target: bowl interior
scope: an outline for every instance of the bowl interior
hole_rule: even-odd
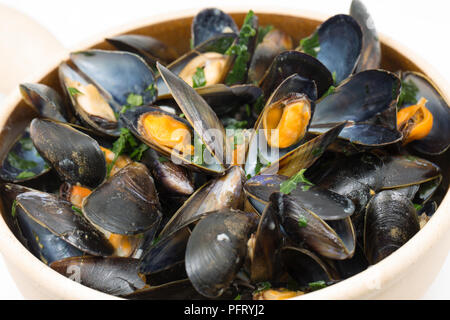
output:
[[[168,45],[173,47],[180,54],[189,50],[190,28],[192,16],[178,18],[136,28],[125,32],[131,34],[137,34],[148,35],[160,39]],[[260,25],[266,25],[270,24],[292,36],[295,44],[302,38],[312,33],[321,22],[315,19],[300,17],[293,15],[266,13],[256,11]],[[0,133],[0,159],[3,159],[10,147],[35,115],[34,111],[21,100],[14,108],[6,122]],[[387,43],[382,41],[382,63],[381,68],[392,71],[403,70],[408,70],[426,73],[419,65]],[[448,181],[450,170],[449,152],[443,157],[423,157],[435,162],[440,166],[444,173],[443,188],[443,196],[448,189],[449,181]],[[62,94],[58,78],[57,65],[38,81],[46,84],[57,90]],[[90,47],[91,48],[113,50],[114,48],[104,40]],[[246,13],[244,12],[230,13],[238,25],[241,25]],[[10,208],[3,208],[0,198],[0,208],[5,221],[9,226]],[[78,50],[83,50],[88,48],[78,48]],[[41,263],[37,258],[35,263]]]

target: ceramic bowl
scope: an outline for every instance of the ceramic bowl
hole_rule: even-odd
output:
[[[354,276],[337,284],[309,294],[298,297],[298,299],[415,299],[421,297],[439,272],[450,248],[450,194],[448,191],[437,211],[427,225],[402,247],[381,262]],[[0,218],[0,250],[4,257],[8,268],[22,294],[28,299],[117,299],[117,298],[83,286],[57,273],[34,257],[15,237],[6,224],[4,219],[6,211],[2,209],[2,218]],[[91,48],[114,49],[103,39],[121,34],[128,33],[149,35],[163,40],[166,44],[175,48],[179,54],[189,50],[190,27],[192,19],[197,11],[192,11],[155,17],[139,21],[133,24],[99,35],[85,44],[71,50],[78,51]],[[299,39],[310,34],[327,17],[305,11],[254,9],[261,25],[271,24],[291,35],[297,44]],[[394,71],[402,69],[422,72],[435,82],[444,95],[450,93],[450,86],[424,61],[388,37],[380,35],[382,47],[382,68]],[[15,90],[8,98],[0,116],[0,157],[4,156],[13,141],[31,120],[32,112],[21,99],[19,92]],[[69,51],[57,56],[49,65],[43,66],[45,70],[29,81],[44,83],[58,89],[57,67],[60,62],[67,59]],[[237,23],[241,24],[247,11],[241,8],[237,10],[223,9],[234,18]],[[442,170],[446,176],[444,183],[448,184],[450,162],[448,152]]]

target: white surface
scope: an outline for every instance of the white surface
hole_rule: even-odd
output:
[[[162,1],[148,0],[132,0],[122,1],[100,0],[80,0],[76,1],[62,0],[0,0],[0,3],[13,7],[35,19],[50,31],[65,47],[72,47],[86,38],[122,24],[141,18],[155,16],[159,14],[187,9],[220,6],[241,6],[246,9],[251,9],[253,5],[259,5],[312,10],[331,15],[348,12],[351,0],[307,0],[247,1],[243,0],[213,1],[198,0],[194,1],[182,1],[166,0]],[[448,1],[440,0],[364,0],[374,20],[377,30],[402,43],[416,53],[425,58],[432,65],[450,82],[450,67],[448,33],[450,29],[450,20],[448,14],[450,6]],[[450,257],[447,257],[445,265],[433,284],[425,294],[423,299],[450,299]],[[0,258],[0,299],[23,299],[9,275],[2,258]]]

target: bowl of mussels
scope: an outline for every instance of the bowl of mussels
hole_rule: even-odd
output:
[[[283,11],[253,10],[226,11],[214,8],[146,20],[103,37],[67,54],[34,82],[21,83],[1,118],[0,171],[1,204],[0,247],[13,278],[26,298],[87,299],[239,299],[243,300],[419,298],[425,291],[441,268],[450,246],[449,179],[450,110],[445,92],[450,88],[427,64],[385,36],[378,34],[363,2],[355,0],[347,12],[328,17]]]

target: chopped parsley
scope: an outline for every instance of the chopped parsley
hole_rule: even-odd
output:
[[[134,151],[130,154],[130,158],[133,160],[140,161],[142,158],[144,152],[150,148],[146,145],[147,144],[141,143],[138,147],[134,149]]]
[[[323,95],[321,98],[322,99],[326,97],[334,92],[336,88],[335,86],[331,85],[328,89]]]
[[[16,210],[17,202],[15,199],[12,204],[11,213],[12,217],[14,218],[16,215]]]
[[[230,130],[243,129],[247,128],[248,122],[245,120],[239,121],[233,118],[225,118],[224,121],[225,129]]]
[[[130,93],[127,98],[127,103],[130,107],[134,107],[141,106],[143,103],[143,98],[141,95],[133,93]]]
[[[332,74],[333,83],[336,84],[336,71],[333,71]]]
[[[236,300],[241,300],[241,294],[239,294],[233,299]]]
[[[71,206],[73,207],[71,207],[74,212],[78,215],[83,216],[83,214],[81,210],[77,207],[73,205]]]
[[[413,204],[416,211],[420,211],[423,207],[422,205],[418,204]]]
[[[170,160],[163,156],[160,156],[158,159],[159,162],[162,163],[169,161]]]
[[[233,149],[237,149],[238,144],[239,145],[242,145],[244,142],[245,141],[243,131],[239,129],[240,130],[236,130],[234,136],[234,145]]]
[[[319,280],[321,281],[312,282],[308,284],[309,289],[313,291],[321,289],[327,287],[326,282],[322,280]]]
[[[83,94],[82,92],[77,89],[73,87],[68,87],[67,89],[69,94],[73,97],[78,94]]]
[[[17,169],[22,170],[31,170],[31,169],[36,167],[37,163],[33,161],[20,158],[17,154],[12,151],[8,153],[7,160],[11,166]]]
[[[195,134],[194,139],[194,154],[191,158],[191,161],[195,164],[202,166],[205,164],[204,161],[204,152],[206,148],[206,146],[203,142],[198,136],[199,135]]]
[[[197,88],[202,87],[206,85],[206,80],[204,70],[204,68],[198,67],[192,78],[193,82],[193,88]]]
[[[401,90],[399,95],[398,104],[400,106],[407,104],[409,104],[413,105],[417,103],[417,99],[416,96],[418,92],[418,87],[410,80],[408,81],[402,81]]]
[[[234,64],[225,81],[227,85],[232,85],[244,81],[247,73],[247,65],[250,58],[250,54],[248,51],[249,40],[256,35],[256,30],[252,27],[251,22],[254,16],[254,12],[250,10],[245,17],[244,22],[242,26],[240,31],[238,43],[231,46],[225,53],[227,55],[234,55],[236,56]]]
[[[299,172],[287,180],[282,182],[280,186],[280,192],[284,194],[289,194],[295,189],[296,189],[298,183],[303,183],[302,190],[304,191],[308,191],[311,186],[315,185],[304,177],[304,173],[307,169],[301,169]]]
[[[300,40],[300,49],[301,51],[314,57],[317,57],[317,55],[320,50],[320,46],[319,37],[317,32],[315,32],[315,33],[308,37],[304,38]]]
[[[20,180],[30,178],[35,176],[36,174],[34,172],[28,171],[23,171],[19,173],[16,177],[16,179]]]
[[[270,31],[274,29],[274,26],[272,25],[268,25],[266,26],[260,26],[258,29],[258,33],[257,44],[263,42],[264,38]]]
[[[108,177],[119,156],[123,154],[128,150],[133,150],[133,152],[136,147],[138,147],[138,143],[134,137],[129,130],[125,128],[121,128],[121,132],[119,137],[113,144],[112,152],[114,153],[114,158],[112,162],[107,166],[107,173]]]
[[[270,289],[272,286],[270,282],[266,281],[267,282],[261,282],[256,285],[257,289],[253,292],[253,294],[257,293]]]
[[[301,216],[300,217],[298,220],[298,225],[301,227],[306,227],[308,224],[308,220],[305,218],[307,217]]]
[[[260,95],[253,105],[253,110],[258,114],[260,114],[264,107],[264,96],[262,95]]]
[[[29,151],[33,150],[34,146],[32,141],[31,138],[23,138],[19,140],[19,142],[21,145],[22,149]]]
[[[147,92],[151,92],[149,93],[153,96],[156,96],[157,94],[157,90],[154,84],[153,83],[149,85],[145,90]]]

